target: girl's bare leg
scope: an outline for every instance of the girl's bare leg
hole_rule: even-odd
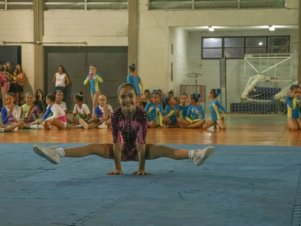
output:
[[[203,126],[203,129],[207,129],[215,124],[214,123],[212,120],[209,120],[205,122]]]
[[[298,126],[297,121],[291,118],[289,119],[288,120],[288,128],[291,130],[298,130]]]
[[[103,144],[93,143],[84,146],[67,148],[64,149],[66,158],[67,157],[82,157],[90,155],[96,155],[104,158],[113,159],[113,145],[111,144]]]
[[[226,128],[223,120],[221,119],[220,118],[217,122],[218,125],[220,129],[225,129]]]
[[[84,146],[67,148],[53,147],[54,146],[49,147],[45,147],[38,145],[34,145],[33,148],[34,152],[54,164],[58,164],[59,163],[61,158],[65,156],[68,157],[82,157],[90,155],[96,155],[104,158],[108,158],[112,159],[113,157],[113,144],[98,144],[94,143],[96,144],[89,144]]]
[[[299,130],[301,130],[301,119],[299,117],[296,121],[297,125]]]
[[[190,151],[183,149],[178,149],[168,146],[164,145],[146,144],[146,158],[149,159],[156,159],[161,157],[165,157],[177,160],[184,159],[188,159],[188,152]]]
[[[13,131],[15,128],[18,128],[22,126],[24,124],[20,122],[12,124],[11,124],[4,128],[4,131],[7,132]]]
[[[202,150],[195,150],[179,149],[164,145],[160,145],[146,144],[146,151],[145,156],[146,154],[146,159],[154,159],[162,157],[165,157],[177,160],[187,159],[191,159],[195,165],[200,165],[213,153],[214,149],[211,145]]]
[[[95,93],[92,98],[93,108],[94,110],[97,105],[98,98],[100,94],[99,91]]]
[[[66,129],[65,125],[60,121],[56,119],[51,120],[49,121],[49,125],[55,126],[57,128],[61,130]]]
[[[200,120],[202,121],[194,122],[186,127],[184,128],[198,128],[202,127],[202,125],[206,122],[204,120]]]

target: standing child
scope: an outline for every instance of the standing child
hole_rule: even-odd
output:
[[[154,128],[158,127],[163,126],[163,116],[162,118],[163,109],[161,103],[160,105],[161,97],[158,91],[156,90],[155,90],[152,92],[151,101],[146,104],[145,109],[145,110],[147,114],[148,121],[148,125],[150,128]]]
[[[206,122],[203,127],[204,129],[208,129],[209,127],[214,126],[215,129],[217,125],[220,129],[225,129],[224,120],[223,116],[221,115],[226,111],[225,109],[217,99],[217,98],[220,94],[220,90],[218,89],[211,89],[209,93],[210,104],[209,107],[211,115],[211,120],[206,121]]]
[[[99,83],[103,83],[103,80],[101,76],[96,73],[97,71],[96,66],[92,65],[90,65],[89,68],[89,73],[84,81],[84,85],[90,84],[90,89],[92,105],[92,109],[94,109],[97,105],[98,96],[100,95],[99,84]]]
[[[140,77],[137,73],[136,66],[135,64],[130,64],[129,67],[129,74],[127,76],[127,83],[131,84],[134,87],[137,94],[137,100],[139,104],[141,104],[140,101],[143,87],[142,82]]]
[[[186,113],[186,116],[183,121],[182,119],[181,127],[184,128],[201,128],[204,123],[205,123],[204,116],[204,112],[203,107],[199,104],[200,94],[198,94],[194,93],[196,94],[191,94],[190,103]]]
[[[2,105],[6,104],[5,103],[5,96],[8,92],[10,88],[10,84],[11,76],[8,71],[7,66],[6,64],[2,64],[0,70],[0,77],[1,87],[1,91]]]
[[[57,104],[55,102],[55,98],[56,100],[55,94],[51,93],[46,96],[46,102],[48,105],[44,114],[43,117],[42,126],[43,124],[44,129],[57,129],[61,130],[66,129],[67,123],[67,119],[65,111]]]
[[[61,90],[66,97],[67,93],[67,88],[71,81],[70,77],[66,71],[66,70],[63,65],[59,65],[56,70],[56,73],[53,75],[52,80],[53,85],[54,83],[55,89],[54,87],[55,93],[57,90]]]
[[[17,124],[20,126],[16,127],[16,130],[23,127],[23,121],[21,120],[22,112],[22,108],[19,106],[14,104],[15,99],[14,98],[14,94],[10,93],[6,93],[4,97],[4,105],[1,110],[2,120],[3,126],[6,127],[13,126]]]
[[[288,127],[291,130],[296,130],[301,129],[300,106],[301,107],[300,97],[301,93],[301,88],[297,85],[292,85],[290,88],[290,93],[287,97],[286,99],[287,107]]]
[[[108,175],[123,175],[121,161],[139,161],[138,170],[133,174],[138,175],[149,175],[145,170],[145,159],[156,159],[162,157],[168,157],[176,160],[185,159],[191,159],[195,165],[201,165],[213,152],[213,147],[210,146],[203,150],[193,150],[179,149],[164,145],[150,144],[146,144],[147,120],[145,111],[137,105],[135,89],[132,85],[125,83],[118,88],[117,94],[120,105],[114,112],[112,116],[112,128],[113,144],[89,144],[84,146],[67,148],[45,147],[38,145],[33,145],[33,150],[39,155],[51,162],[57,165],[62,157],[82,157],[90,155],[97,155],[104,158],[114,159],[116,169],[108,173]]]

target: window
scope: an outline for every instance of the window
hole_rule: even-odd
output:
[[[60,0],[62,1],[56,0],[45,0],[45,9],[48,10],[54,9],[59,10],[67,9],[80,10],[96,10],[111,9],[115,10],[122,9],[127,9],[128,5],[128,0]]]
[[[290,44],[290,42],[289,37],[285,37],[285,36],[283,37],[268,37],[268,53],[280,53],[289,52]]]
[[[222,58],[222,38],[204,38],[203,41],[203,47],[202,58],[214,59],[215,58]]]
[[[226,37],[228,38],[224,38],[224,57],[227,58],[243,58],[244,56],[244,38],[242,37]]]
[[[246,54],[266,53],[267,42],[266,41],[266,37],[246,37]]]
[[[289,36],[248,36],[246,37],[206,37],[202,38],[202,59],[218,59],[222,58],[233,59],[243,59],[245,54],[253,54],[276,53],[290,53],[290,40]]]
[[[12,10],[23,9],[21,10],[28,9],[33,9],[33,0],[0,0],[0,10]]]
[[[149,0],[149,10],[158,10],[183,9],[191,10],[198,9],[217,9],[250,8],[285,8],[285,4],[286,0]]]

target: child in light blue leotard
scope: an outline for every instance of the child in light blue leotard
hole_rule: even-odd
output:
[[[225,129],[225,127],[223,113],[227,111],[225,109],[217,99],[220,93],[220,90],[218,89],[211,89],[209,93],[209,97],[210,101],[209,109],[211,114],[211,120],[206,121],[206,122],[203,127],[204,129],[208,129],[209,127],[214,126],[216,129],[217,125],[220,129]]]

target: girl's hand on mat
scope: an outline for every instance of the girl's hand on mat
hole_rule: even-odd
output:
[[[148,173],[143,170],[138,170],[140,171],[135,171],[133,174],[137,176],[146,176],[151,174],[149,173]]]
[[[123,175],[123,172],[120,170],[113,170],[115,171],[108,172],[107,175]]]

